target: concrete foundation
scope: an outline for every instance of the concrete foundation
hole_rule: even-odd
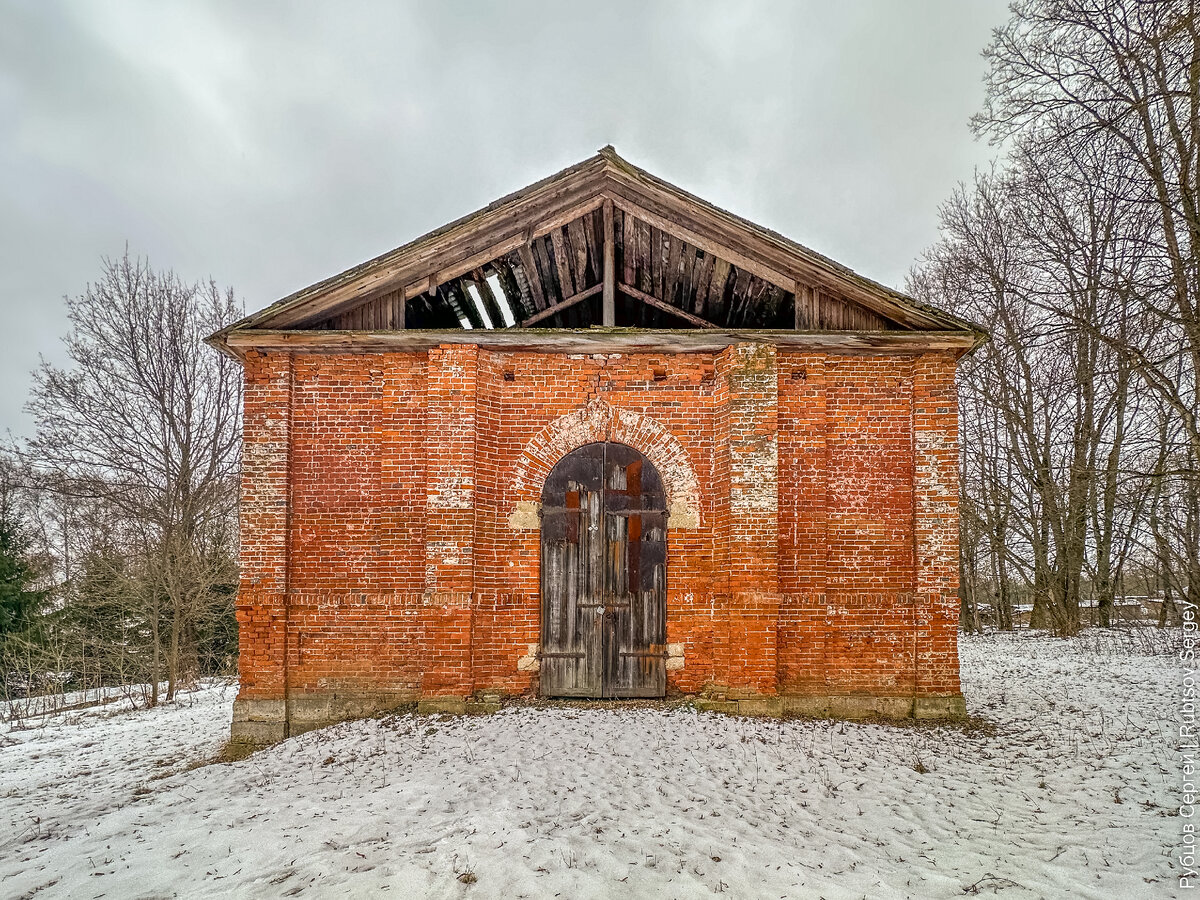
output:
[[[793,715],[853,720],[867,718],[955,720],[965,718],[967,713],[963,695],[932,697],[881,697],[866,695],[799,696],[791,695],[716,696],[701,695],[692,700],[697,709],[736,715],[762,717],[779,717]],[[410,698],[393,695],[330,695],[292,697],[290,723],[282,700],[235,700],[231,737],[235,743],[269,744],[309,731],[352,719],[375,715],[414,705]],[[488,694],[472,698],[455,696],[423,698],[414,702],[418,714],[490,714],[501,710],[501,695]]]
[[[965,702],[961,694],[941,697],[884,697],[868,695],[794,695],[723,698],[699,697],[694,704],[701,709],[738,715],[761,716],[784,716],[791,715],[852,720],[877,717],[896,719],[961,719],[967,716]]]
[[[238,743],[267,744],[343,721],[368,717],[413,705],[414,699],[411,695],[386,693],[370,694],[338,694],[295,695],[287,701],[277,700],[237,699],[234,703],[231,740]]]

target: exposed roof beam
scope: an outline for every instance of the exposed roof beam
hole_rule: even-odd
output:
[[[603,275],[602,326],[613,327],[615,323],[615,242],[613,205],[611,200],[605,200],[602,216],[603,226]]]
[[[571,273],[569,255],[566,250],[565,242],[561,227],[550,232],[550,237],[558,279],[562,295],[565,298],[574,294],[577,289]]]
[[[546,319],[593,296],[601,293],[604,285],[600,283],[577,293],[537,313],[521,322],[520,326],[524,328]]]
[[[794,295],[793,324],[794,330],[800,330],[806,327],[810,321],[816,326],[818,305],[815,289],[810,286],[798,284]]]
[[[538,266],[538,270],[546,280],[542,282],[547,303],[556,298],[555,302],[565,298],[569,293],[560,285],[557,293],[554,292],[554,285],[557,279],[554,264],[550,257],[550,252],[545,241],[538,241],[531,246],[534,257]]]
[[[626,215],[654,226],[691,245],[726,260],[736,266],[775,284],[789,292],[794,290],[795,279],[756,261],[728,246],[707,238],[688,228],[665,218],[619,195],[605,192]],[[673,242],[671,258],[677,263],[676,249]],[[675,276],[673,271],[668,277]]]
[[[583,220],[576,218],[566,225],[567,238],[571,246],[576,279],[576,288],[581,290],[586,282],[588,255],[588,245]]]
[[[711,254],[706,252],[699,271],[694,293],[692,312],[699,315],[705,311],[709,292],[709,287],[716,258]]]
[[[624,284],[618,284],[616,289],[654,308],[677,316],[701,328],[717,328],[714,323],[704,320],[668,303],[662,301],[634,287]]]
[[[538,311],[544,310],[547,305],[544,289],[534,259],[531,247],[528,242],[523,242],[517,249],[534,304]]]

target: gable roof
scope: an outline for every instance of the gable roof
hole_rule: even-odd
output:
[[[384,254],[296,292],[211,335],[207,342],[227,352],[233,334],[331,328],[339,315],[379,296],[416,298],[437,291],[439,285],[476,271],[505,255],[526,252],[533,241],[597,211],[602,203],[645,226],[654,226],[702,254],[706,252],[780,292],[796,294],[792,302],[799,305],[799,292],[812,291],[812,299],[827,294],[867,311],[888,327],[921,332],[969,332],[982,341],[984,333],[976,326],[869,279],[836,262],[773,231],[717,207],[627,162],[609,145],[591,157]],[[651,304],[656,300],[632,287],[628,290]]]

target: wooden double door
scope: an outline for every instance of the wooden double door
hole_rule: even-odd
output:
[[[541,549],[541,693],[546,696],[615,698],[663,697],[666,685],[666,563],[667,507],[662,481],[655,467],[638,451],[621,443],[599,442],[583,446],[564,457],[547,477],[542,496]]]

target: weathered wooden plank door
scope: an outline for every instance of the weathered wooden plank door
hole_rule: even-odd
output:
[[[541,691],[549,697],[662,697],[666,686],[666,498],[659,473],[641,453],[623,444],[604,442],[585,445],[564,457],[547,477],[542,496],[541,567]]]

